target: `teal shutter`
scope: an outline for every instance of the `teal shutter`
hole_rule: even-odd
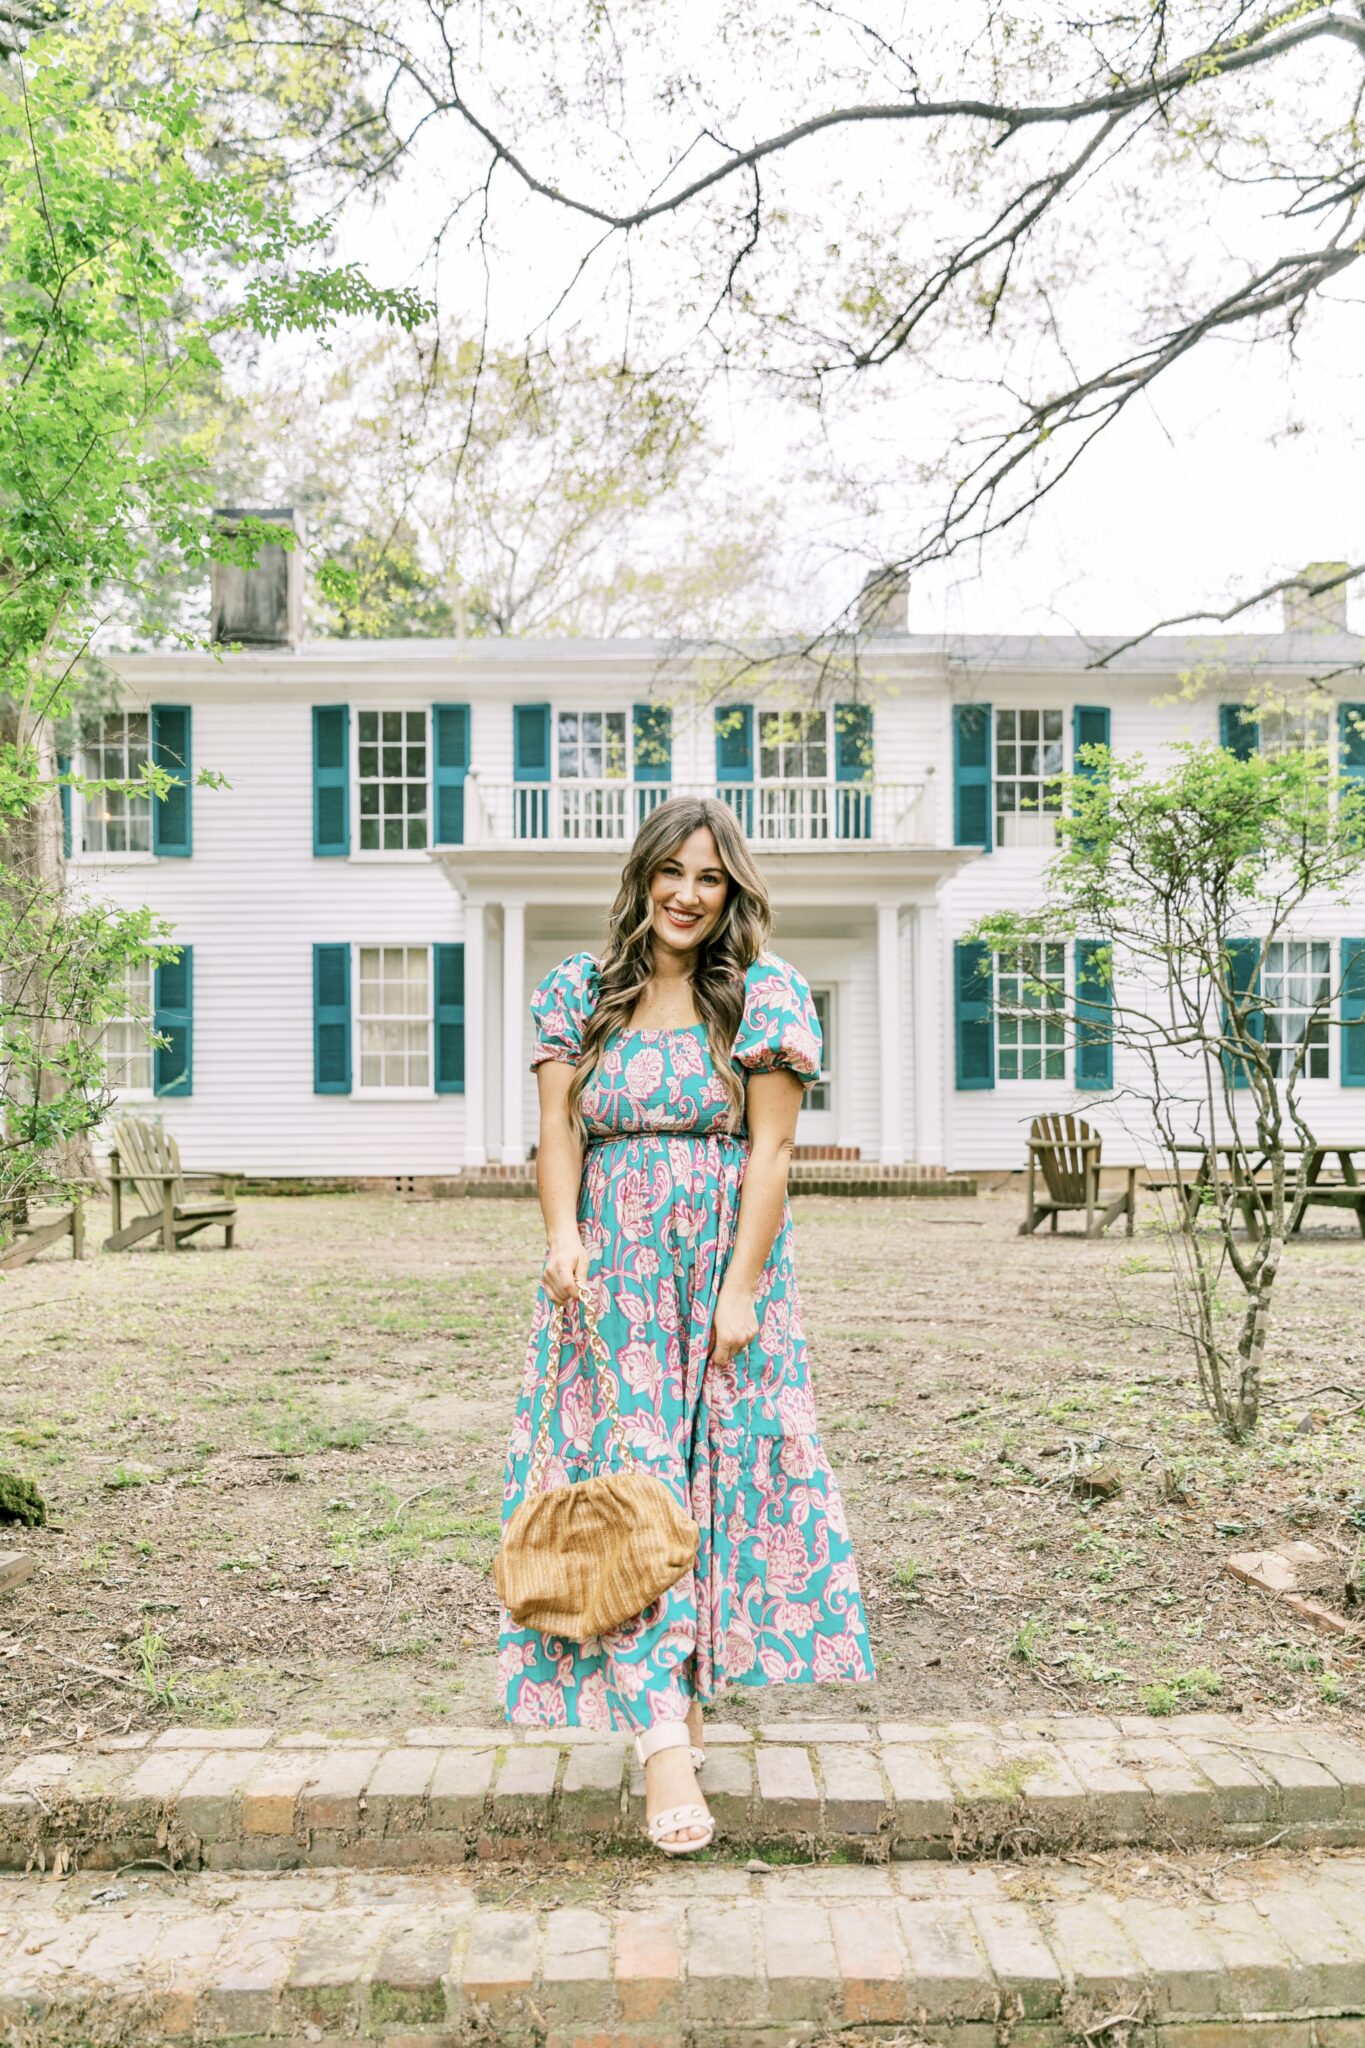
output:
[[[1099,941],[1078,940],[1075,947],[1076,1020],[1075,1084],[1078,1089],[1091,1091],[1112,1089],[1113,1084],[1112,1007],[1112,987],[1101,975],[1099,957],[1104,949]]]
[[[671,777],[672,710],[670,705],[643,703],[632,706],[633,749],[634,753],[634,780],[639,783],[670,783]]]
[[[183,945],[176,960],[163,961],[154,971],[154,1032],[167,1042],[153,1047],[154,1093],[159,1097],[186,1097],[192,1094],[193,984],[193,948]]]
[[[1249,999],[1258,995],[1260,978],[1257,964],[1263,948],[1260,939],[1243,937],[1227,939],[1228,977],[1233,997],[1239,1009],[1246,1007]],[[1234,1087],[1245,1087],[1251,1085],[1245,1063],[1228,1052],[1223,1056]],[[1257,1042],[1264,1038],[1264,1015],[1257,1009],[1249,1015],[1244,1035]],[[1228,1034],[1231,1020],[1226,1005],[1224,1011],[1224,1035]]]
[[[873,710],[867,703],[844,703],[834,705],[836,782],[841,786],[836,791],[836,838],[842,840],[867,840],[872,835]]]
[[[1073,709],[1073,764],[1075,774],[1095,777],[1095,769],[1081,760],[1082,749],[1088,746],[1101,746],[1108,748],[1110,744],[1110,707],[1076,705]]]
[[[434,778],[433,805],[435,826],[433,845],[458,845],[464,842],[464,782],[470,766],[470,714],[468,705],[438,704],[432,706]]]
[[[1341,777],[1353,786],[1353,798],[1359,819],[1360,809],[1365,809],[1365,703],[1342,703],[1339,707],[1339,772]]]
[[[1259,728],[1253,719],[1254,707],[1246,704],[1224,704],[1219,707],[1220,745],[1240,760],[1252,759],[1259,752]]]
[[[980,846],[989,852],[993,844],[991,755],[992,711],[990,705],[968,704],[954,707],[954,796],[955,844]]]
[[[350,946],[343,944],[314,944],[313,949],[314,1013],[314,1093],[319,1094],[350,1094],[351,1079]]]
[[[1345,1087],[1365,1087],[1365,938],[1342,938],[1341,943],[1341,1039],[1340,1084]]]
[[[635,825],[637,829],[654,809],[668,797],[672,776],[671,748],[672,740],[672,710],[669,704],[639,703],[632,707],[633,776],[635,784]]]
[[[61,815],[63,858],[69,860],[72,856],[73,845],[72,836],[72,791],[69,784],[63,782],[58,789]],[[59,752],[56,757],[57,772],[59,777],[69,775],[72,767],[71,756]]]
[[[956,1084],[959,1091],[991,1089],[995,1086],[995,1063],[993,997],[993,964],[989,947],[979,941],[958,941],[954,948],[955,1035],[956,1039]]]
[[[752,786],[754,778],[754,712],[751,704],[714,707],[716,779],[722,800],[729,801],[746,832],[752,830]],[[732,796],[727,796],[725,787],[728,783],[746,786]]]
[[[313,706],[313,759],[314,805],[313,850],[315,857],[346,857],[349,853],[349,709],[347,705]]]
[[[518,704],[513,707],[514,733],[514,780],[544,785],[552,779],[551,752],[551,712],[549,704]],[[529,789],[515,792],[515,837],[522,838],[547,838],[549,821],[548,790]]]
[[[153,818],[153,852],[160,857],[188,858],[192,851],[191,742],[191,713],[189,707],[154,704],[151,708],[151,751],[153,763],[178,777],[178,782],[165,797],[155,803]]]
[[[465,1020],[464,945],[460,943],[434,945],[434,1033],[435,1039],[434,1084],[437,1094],[463,1093],[465,1086]]]

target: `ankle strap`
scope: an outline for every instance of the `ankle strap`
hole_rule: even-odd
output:
[[[637,1732],[635,1739],[637,1751],[642,1766],[656,1753],[665,1749],[690,1746],[690,1738],[686,1722],[681,1721],[657,1723],[648,1728]]]

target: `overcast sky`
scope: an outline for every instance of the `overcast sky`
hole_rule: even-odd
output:
[[[1361,298],[1343,284],[1309,321],[1293,363],[1279,344],[1256,348],[1225,340],[1207,345],[1111,428],[1046,505],[994,545],[984,561],[964,556],[919,576],[910,597],[911,630],[1126,633],[1203,604],[1221,604],[1311,560],[1365,557],[1365,435],[1361,427],[1365,324]],[[746,379],[712,389],[712,421],[732,481],[762,494],[780,488],[787,500],[802,603],[836,611],[861,579],[857,560],[838,560],[840,545],[867,544],[875,528],[822,501],[819,472],[792,484],[793,455],[810,422]],[[452,128],[436,122],[419,140],[399,193],[374,212],[353,209],[342,218],[341,253],[362,262],[380,282],[434,281],[426,258],[432,226],[450,207]],[[491,316],[495,334],[514,340],[545,318],[582,245],[572,223],[550,206],[520,203],[499,218],[492,262]],[[906,520],[918,509],[913,465],[930,447],[943,405],[910,373],[882,399],[869,419],[842,427],[841,447],[855,450],[864,436],[869,466],[903,476]],[[462,230],[449,238],[438,277],[442,310],[471,330],[482,317],[486,278]],[[620,264],[591,276],[562,316],[614,337],[623,312]],[[1227,202],[1240,211],[1213,225],[1238,260],[1258,208],[1274,204],[1253,191]],[[660,279],[675,256],[658,242],[634,245],[637,287],[647,296],[652,259]],[[1277,616],[1264,612],[1241,621],[1241,628],[1276,629]],[[1352,624],[1365,631],[1364,591],[1352,596]],[[799,168],[817,193],[821,167],[813,158]],[[895,545],[895,519],[884,516],[880,546]]]

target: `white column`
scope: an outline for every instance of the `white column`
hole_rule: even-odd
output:
[[[909,1061],[909,1048],[903,1030],[900,964],[900,904],[891,902],[877,904],[878,1000],[878,1076],[881,1095],[881,1137],[879,1159],[883,1165],[904,1164],[903,1076]]]
[[[521,1164],[526,1158],[524,1131],[523,1020],[525,964],[525,903],[509,901],[504,906],[502,972],[502,1134],[501,1157],[503,1164]]]
[[[913,983],[914,1028],[913,1033],[917,1164],[942,1166],[946,1161],[942,965],[939,912],[936,903],[922,903],[916,907],[914,926]]]
[[[465,1023],[466,1045],[465,1082],[465,1166],[478,1167],[487,1164],[486,1137],[487,1044],[485,1007],[486,993],[487,913],[486,905],[465,900]]]

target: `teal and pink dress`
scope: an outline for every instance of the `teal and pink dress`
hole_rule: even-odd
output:
[[[701,1528],[696,1568],[642,1614],[606,1636],[581,1643],[514,1626],[504,1611],[499,1656],[508,1719],[515,1724],[630,1729],[684,1717],[694,1695],[705,1702],[733,1687],[872,1679],[873,1659],[843,1505],[817,1431],[788,1209],[784,1213],[755,1301],[760,1333],[728,1366],[707,1361],[712,1318],[733,1247],[748,1146],[744,1130],[731,1131],[729,1105],[701,1027],[620,1031],[612,1035],[580,1102],[588,1136],[578,1214],[580,1233],[590,1252],[588,1288],[616,1375],[618,1404],[635,1462],[665,1483]],[[523,1499],[542,1384],[550,1390],[551,1448],[538,1479],[545,1490],[580,1481],[619,1462],[580,1315],[572,1303],[562,1316],[563,1341],[552,1345],[552,1301],[540,1287],[505,1469],[504,1521]],[[787,1068],[809,1086],[820,1073],[820,1029],[807,983],[789,964],[766,954],[747,971],[744,1013],[731,1058],[743,1074]],[[563,961],[534,992],[535,1066],[550,1060],[576,1064],[598,991],[597,962],[585,952]]]

